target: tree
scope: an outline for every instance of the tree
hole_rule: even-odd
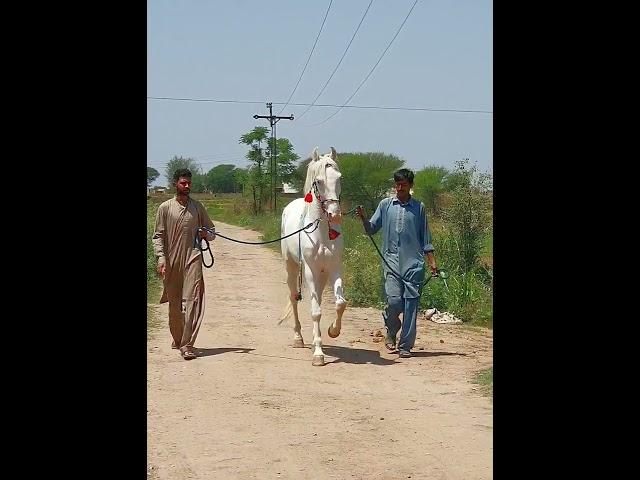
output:
[[[456,162],[456,168],[443,179],[443,187],[445,191],[452,192],[461,187],[464,188],[471,188],[471,180],[475,171],[473,172],[465,169],[469,162],[469,158],[465,158]]]
[[[250,190],[252,197],[253,212],[257,214],[261,212],[266,199],[265,192],[269,192],[269,180],[264,171],[264,166],[266,159],[261,144],[267,140],[268,127],[256,127],[251,131],[241,136],[239,142],[250,146],[250,150],[246,153],[246,158],[254,164],[249,167],[248,175],[244,176],[244,186]]]
[[[444,211],[444,217],[452,228],[459,258],[459,265],[464,272],[472,271],[478,264],[483,239],[491,225],[491,199],[492,180],[491,175],[477,172],[477,166],[468,167],[469,159],[464,159],[456,163],[456,168],[452,174],[457,180],[457,185],[453,191],[451,202]]]
[[[276,170],[278,182],[282,182],[289,183],[296,167],[295,163],[300,157],[293,151],[293,147],[289,140],[285,138],[279,138],[275,140],[277,145],[276,154]],[[273,151],[273,140],[269,137],[267,148],[267,158],[271,158]],[[269,162],[267,170],[267,174],[271,177],[271,166]]]
[[[206,175],[199,173],[194,173],[192,170],[192,179],[191,192],[196,193],[202,193],[207,191],[206,182]]]
[[[206,176],[206,186],[209,191],[216,193],[230,193],[238,191],[238,169],[235,165],[229,164],[225,164],[221,165],[218,165],[209,170]]]
[[[160,174],[156,169],[151,167],[147,167],[147,187],[151,186],[151,185],[160,175]]]
[[[300,162],[294,169],[290,177],[288,182],[296,189],[301,192],[304,187],[308,166],[311,160],[311,157],[308,157]]]
[[[443,166],[428,166],[416,172],[413,186],[414,196],[424,202],[429,214],[436,217],[440,216],[440,206],[438,201],[441,194],[445,191],[444,180],[450,172]]]
[[[169,181],[169,185],[173,185],[174,182],[173,177],[174,172],[180,169],[189,169],[195,178],[195,175],[200,173],[200,169],[198,165],[195,160],[189,157],[186,158],[175,156],[167,163],[165,170],[165,175]]]
[[[393,184],[393,172],[404,165],[404,161],[395,155],[378,152],[368,153],[340,153],[338,157],[338,164],[342,174],[341,183],[342,197],[348,200],[352,205],[361,204],[367,209],[367,214],[371,215],[381,200],[386,197]]]

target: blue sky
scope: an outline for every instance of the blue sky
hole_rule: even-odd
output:
[[[493,171],[493,114],[344,108],[323,124],[319,124],[338,108],[315,106],[301,116],[307,107],[290,105],[280,112],[300,77],[329,5],[329,0],[218,1],[148,0],[147,5],[147,96],[224,100],[258,103],[223,103],[157,100],[147,99],[147,164],[164,173],[164,166],[173,155],[191,156],[205,172],[219,163],[247,167],[246,146],[238,143],[240,136],[259,125],[269,127],[268,120],[253,120],[253,114],[268,115],[265,102],[274,102],[273,114],[294,115],[295,121],[281,120],[277,125],[277,136],[289,138],[300,158],[306,158],[316,145],[323,153],[333,146],[339,151],[378,151],[397,155],[415,170],[431,164],[452,168],[455,161],[467,157],[483,171]],[[492,1],[479,0],[431,1],[419,0],[394,42],[349,105],[441,109],[493,111]],[[374,0],[339,68],[316,103],[343,105],[376,63],[414,4],[414,0]],[[337,65],[371,0],[333,0],[327,19],[304,74],[290,102],[311,104]],[[166,184],[166,178],[161,175],[156,184]]]

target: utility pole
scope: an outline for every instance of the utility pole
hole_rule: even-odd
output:
[[[276,132],[276,124],[280,119],[295,120],[293,115],[286,117],[278,116],[274,116],[272,112],[272,103],[267,103],[266,105],[269,110],[269,116],[254,115],[253,118],[256,119],[264,118],[269,120],[271,128],[271,135],[273,147],[271,154],[270,164],[272,175],[271,182],[272,180],[272,187],[273,197],[272,210],[276,212],[276,197],[277,175],[277,160],[276,162],[277,155]]]

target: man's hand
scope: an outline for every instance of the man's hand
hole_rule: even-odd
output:
[[[359,204],[356,208],[356,215],[362,219],[363,221],[365,218],[365,214],[362,206],[360,205]]]
[[[158,274],[163,278],[164,278],[166,271],[166,263],[164,257],[159,257],[158,260],[157,268],[156,269]]]
[[[439,273],[438,274],[438,270],[433,252],[430,251],[425,254],[425,257],[428,264],[430,268],[432,275],[432,276],[437,277]]]
[[[214,229],[210,230],[210,231],[204,228],[202,228],[199,232],[200,239],[206,239],[209,241],[213,241],[216,237]]]

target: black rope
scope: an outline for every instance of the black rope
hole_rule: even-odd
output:
[[[261,242],[251,242],[239,240],[228,237],[216,232],[216,235],[231,241],[244,244],[259,245],[277,242],[303,231],[306,233],[312,233],[317,229],[321,218],[319,218],[302,228],[285,236],[272,240]],[[314,229],[308,232],[305,230],[311,227],[314,223],[316,224]]]
[[[374,246],[378,254],[388,268],[389,272],[402,281],[406,284],[418,285],[420,289],[425,286],[429,282],[431,278],[436,277],[442,277],[444,280],[446,277],[446,272],[441,271],[440,269],[436,269],[436,273],[429,275],[426,279],[422,284],[413,282],[407,279],[403,276],[395,271],[389,264],[380,251],[371,234],[367,234]]]
[[[198,227],[196,231],[194,242],[195,247],[200,251],[201,256],[201,260],[203,264],[206,268],[212,267],[214,263],[214,258],[210,246],[209,241],[205,238],[201,238],[199,234],[202,231],[206,231],[210,233],[214,233],[214,231],[205,227]],[[211,262],[208,266],[206,262],[205,263],[204,254],[205,251],[209,251]],[[202,241],[205,241],[206,247],[202,249]]]

